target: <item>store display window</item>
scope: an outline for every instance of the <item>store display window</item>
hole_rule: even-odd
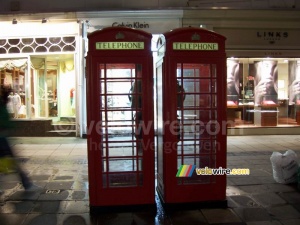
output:
[[[281,126],[300,126],[300,58],[227,58],[227,108],[234,109],[234,126],[238,127]]]

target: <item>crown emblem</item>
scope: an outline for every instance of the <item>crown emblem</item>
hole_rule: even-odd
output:
[[[191,39],[194,41],[199,41],[200,39],[200,35],[196,33],[194,34],[193,34]]]
[[[119,32],[118,32],[115,37],[117,40],[120,39],[124,39],[125,37],[123,33]]]

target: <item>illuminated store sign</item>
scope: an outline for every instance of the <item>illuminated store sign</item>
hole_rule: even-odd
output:
[[[139,50],[144,49],[144,42],[97,42],[96,45],[96,49],[99,50]]]
[[[142,22],[144,23],[138,22],[128,22],[124,23],[124,22],[119,23],[117,22],[113,22],[112,25],[114,27],[122,27],[137,28],[141,29],[146,28],[150,28],[150,26],[148,23]]]
[[[202,43],[184,42],[174,42],[173,45],[173,50],[197,50],[210,51],[214,51],[218,50],[218,43]]]
[[[279,41],[288,38],[289,34],[288,32],[278,31],[257,31],[256,34],[257,37],[263,40],[269,41],[270,44],[274,44],[276,42],[274,41]]]

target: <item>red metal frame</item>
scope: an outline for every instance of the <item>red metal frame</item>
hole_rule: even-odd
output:
[[[111,27],[92,33],[89,37],[89,50],[87,58],[87,120],[88,162],[90,205],[92,207],[148,205],[155,205],[154,148],[153,101],[153,64],[151,48],[151,43],[152,35],[142,31],[121,27]],[[143,88],[143,92],[136,94],[142,98],[143,103],[141,108],[133,108],[122,103],[124,107],[120,108],[108,105],[116,97],[122,100],[128,97],[130,85],[138,80],[140,80]],[[130,115],[127,120],[119,119],[114,120],[110,117],[115,113],[113,112],[127,114],[141,112],[143,116],[143,121],[148,127],[147,132],[143,134],[142,139],[138,139],[132,134],[135,128],[134,121]],[[98,50],[95,47],[97,42],[144,42],[144,49]],[[118,75],[110,75],[116,71],[115,69],[127,69],[127,73],[132,73],[132,75],[127,77],[118,77]],[[119,134],[111,134],[110,130],[116,128],[129,130],[124,131],[120,130],[127,135],[120,138]],[[125,90],[123,86],[128,85],[128,90],[124,91],[116,89],[114,93],[108,90],[116,83]],[[128,162],[132,163],[132,168],[125,169],[117,164],[121,161],[124,165]],[[126,152],[128,148],[132,150],[132,155],[123,155],[119,153],[121,148]],[[137,65],[142,68],[142,75],[138,75]],[[142,144],[142,153],[137,152]],[[115,168],[111,165],[116,165]]]
[[[223,122],[227,121],[226,114],[226,68],[225,39],[223,36],[207,30],[198,28],[179,28],[164,34],[159,41],[159,46],[163,53],[157,66],[158,69],[162,65],[161,74],[157,74],[158,79],[163,79],[157,82],[162,84],[163,89],[162,94],[162,108],[163,131],[159,133],[157,146],[158,150],[158,185],[157,189],[162,201],[166,204],[207,202],[218,201],[222,202],[226,200],[226,176],[207,176],[202,178],[194,173],[192,177],[175,177],[180,165],[185,164],[194,160],[198,166],[207,165],[214,165],[214,168],[226,168],[226,128],[223,127]],[[185,112],[190,112],[192,108],[198,116],[197,121],[207,125],[205,114],[210,115],[207,119],[216,121],[221,127],[221,131],[214,136],[210,135],[205,136],[205,132],[200,135],[194,130],[187,134],[186,128],[192,125]],[[173,42],[190,43],[218,43],[218,50],[211,51],[193,50],[173,50]],[[178,96],[176,96],[176,92],[169,90],[176,90],[177,80],[184,85],[190,86],[185,89],[190,89],[193,84],[192,79],[199,83],[194,84],[195,91],[187,90],[186,95],[186,101],[190,101],[186,106],[181,107],[177,107]],[[215,64],[216,73],[216,77],[211,76],[202,78],[198,75],[192,78],[182,74],[192,70],[197,69],[201,72],[201,65],[208,65],[207,70],[213,72],[213,67]],[[173,133],[171,125],[173,121],[178,121],[178,113],[181,113],[183,117],[179,122],[181,126],[181,133],[178,140],[178,135]],[[190,99],[203,98],[208,96],[210,103],[204,103],[202,107],[199,102],[193,107]],[[206,152],[201,150],[201,144],[206,142],[210,144],[210,149]],[[214,96],[216,97],[216,107],[209,105],[212,104]],[[190,142],[197,143],[192,146],[188,146]],[[214,81],[218,89],[213,89],[214,85]],[[189,152],[189,148],[193,149],[193,153]],[[212,118],[215,113],[217,113],[216,118]],[[202,67],[202,73],[206,72]],[[220,150],[215,148],[220,146]],[[194,39],[195,35],[199,38]],[[207,90],[202,92],[198,90]]]

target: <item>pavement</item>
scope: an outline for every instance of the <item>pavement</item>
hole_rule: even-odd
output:
[[[0,225],[128,225],[156,225],[160,224],[165,225],[203,225],[207,224],[224,225],[300,225],[300,192],[296,184],[280,184],[274,181],[270,157],[274,151],[283,153],[289,149],[295,151],[299,159],[300,153],[300,135],[261,135],[257,136],[228,136],[227,157],[227,168],[250,168],[250,176],[227,176],[227,194],[228,208],[199,208],[169,212],[165,212],[157,198],[157,212],[112,212],[96,215],[89,214],[89,205],[86,139],[67,137],[42,137],[10,138],[10,142],[14,149],[20,163],[33,181],[43,189],[35,191],[25,191],[22,186],[16,174],[0,175],[0,189],[4,191],[0,196]]]

